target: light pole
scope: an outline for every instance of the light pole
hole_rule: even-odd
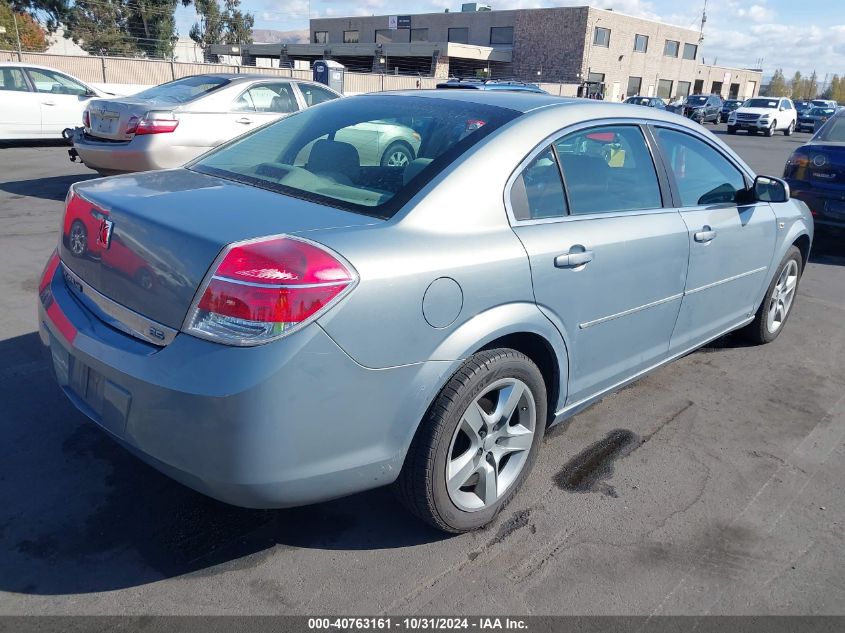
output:
[[[16,38],[19,61],[22,61],[21,46],[19,31],[15,12],[12,10],[13,22],[14,22]]]

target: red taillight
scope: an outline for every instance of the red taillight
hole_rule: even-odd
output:
[[[83,126],[87,128],[90,128],[90,113],[86,110],[84,110],[82,118]]]
[[[805,154],[801,152],[797,151],[790,156],[788,160],[788,164],[798,167],[807,167],[809,164],[809,157]]]
[[[148,112],[142,119],[135,116],[131,117],[127,123],[126,134],[145,135],[152,134],[169,133],[174,132],[178,126],[179,122],[172,113],[166,113]]]
[[[286,335],[315,319],[352,287],[357,279],[353,271],[332,254],[318,245],[295,238],[277,236],[232,245],[225,250],[212,274],[204,284],[186,320],[184,329],[192,334],[222,343],[237,345],[252,345],[264,343]]]

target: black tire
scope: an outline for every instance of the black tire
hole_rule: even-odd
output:
[[[777,122],[776,120],[773,120],[769,127],[765,130],[765,136],[768,137],[772,137],[774,134],[776,128]]]
[[[525,355],[512,349],[502,348],[479,352],[466,360],[437,396],[420,425],[408,451],[401,473],[393,487],[401,503],[411,512],[424,521],[441,530],[452,533],[461,533],[481,528],[490,523],[514,496],[533,467],[545,431],[547,410],[545,382],[537,366]],[[446,468],[453,435],[465,412],[473,401],[490,385],[504,378],[516,378],[526,385],[534,400],[536,417],[533,441],[522,469],[505,493],[488,507],[474,511],[461,510],[452,500],[446,486]]]
[[[68,236],[68,248],[73,255],[77,257],[81,257],[85,255],[87,251],[88,237],[87,229],[81,220],[74,220],[71,226]]]
[[[787,128],[783,130],[783,132],[784,136],[791,136],[795,129],[795,124],[793,121]]]
[[[383,154],[380,162],[381,166],[387,166],[406,167],[409,163],[415,159],[414,151],[408,144],[403,141],[397,141],[390,144]],[[395,161],[395,157],[402,155],[404,162],[400,163]]]
[[[727,133],[731,135],[735,135],[737,131],[737,130],[736,126],[730,126],[730,124],[727,128]]]
[[[795,246],[791,246],[778,268],[767,290],[763,300],[756,313],[753,321],[741,330],[742,335],[751,342],[757,344],[765,344],[774,341],[781,333],[795,304],[795,295],[793,298],[790,307],[780,325],[774,332],[770,331],[767,322],[767,315],[779,277],[790,262],[794,261],[797,265],[798,277],[794,292],[796,296],[803,270],[803,260],[800,250]]]

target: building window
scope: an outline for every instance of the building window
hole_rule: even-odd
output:
[[[510,26],[506,27],[491,27],[490,34],[490,45],[512,45],[514,40],[513,37],[514,28]]]
[[[413,28],[410,32],[410,42],[424,42],[428,41],[428,28]]]
[[[314,31],[314,43],[323,44],[328,43],[328,31]]]
[[[375,32],[375,43],[389,43],[393,42],[393,31],[389,29],[376,29]]]
[[[658,82],[657,96],[661,98],[667,99],[671,98],[672,93],[673,81],[671,80],[660,79]]]
[[[711,85],[711,89],[710,94],[721,94],[723,87],[723,82],[721,81],[714,81]]]
[[[640,95],[640,93],[642,82],[642,77],[629,76],[626,92],[626,96],[636,96]]]
[[[664,56],[674,57],[678,57],[680,42],[671,40],[666,40],[664,48]]]
[[[683,50],[683,59],[692,60],[696,60],[698,46],[694,44],[686,43],[685,42]]]
[[[468,27],[458,27],[456,28],[448,28],[448,42],[455,43],[468,44]]]
[[[646,53],[648,48],[648,43],[649,39],[647,35],[636,34],[635,37],[633,50],[636,52]]]
[[[356,30],[343,31],[343,43],[359,43],[359,32],[360,31]]]
[[[593,44],[598,46],[609,47],[610,38],[611,30],[606,28],[596,26],[598,27],[595,27]]]
[[[603,83],[605,78],[605,74],[603,73],[590,72],[588,75],[587,81],[593,83]]]
[[[689,95],[691,86],[690,82],[686,81],[678,81],[677,87],[676,96],[680,96],[684,97]]]

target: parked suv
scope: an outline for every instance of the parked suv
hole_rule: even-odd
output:
[[[797,112],[792,101],[788,98],[768,97],[758,97],[747,100],[737,109],[728,116],[727,134],[735,134],[737,130],[745,130],[749,133],[763,132],[767,136],[772,136],[774,132],[780,130],[787,136],[791,135],[797,125]]]
[[[720,97],[716,95],[692,95],[687,98],[680,113],[684,116],[692,120],[702,124],[708,122],[719,123],[719,121],[722,105],[722,101]]]

